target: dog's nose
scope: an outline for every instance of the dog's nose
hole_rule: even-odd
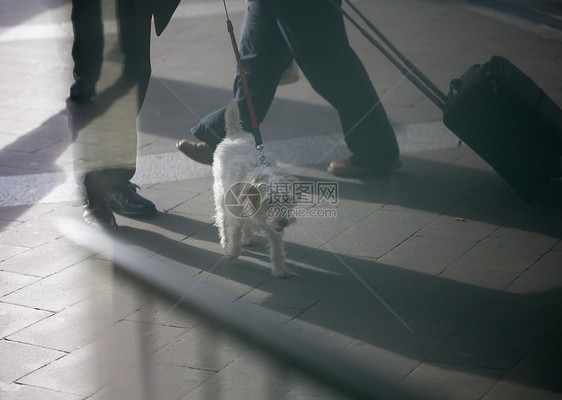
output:
[[[282,218],[278,220],[278,225],[281,227],[286,227],[288,225],[289,221],[287,218]]]

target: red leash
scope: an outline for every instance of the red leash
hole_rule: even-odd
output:
[[[226,0],[223,0],[227,21],[226,20],[228,34],[229,33],[236,60],[240,73],[241,80],[243,85],[247,104],[252,126],[252,133],[254,137],[256,149],[262,152],[263,148],[263,144],[257,120],[246,77],[241,61],[234,33],[233,26],[229,18],[229,17],[226,5]],[[263,154],[260,152],[260,160],[263,160]]]

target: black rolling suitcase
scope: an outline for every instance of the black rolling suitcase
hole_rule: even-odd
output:
[[[433,102],[443,110],[443,123],[481,157],[527,202],[532,201],[550,178],[561,178],[562,132],[562,111],[532,80],[503,57],[495,56],[485,64],[472,66],[460,78],[451,81],[449,95],[445,95],[422,73],[393,46],[371,22],[348,0],[344,0],[395,55],[391,53],[375,39],[343,9],[330,0],[350,22],[356,26],[393,64]]]

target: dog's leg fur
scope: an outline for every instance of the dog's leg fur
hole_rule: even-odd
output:
[[[224,203],[221,198],[219,201],[215,200],[215,209],[214,224],[218,229],[219,233],[220,245],[224,250],[226,246],[226,222],[227,224],[226,217],[226,207]],[[215,193],[215,199],[221,197],[216,194]]]
[[[225,229],[225,252],[228,259],[231,260],[237,259],[242,250],[242,222],[235,218],[228,218]]]
[[[257,244],[257,240],[256,240],[252,231],[247,225],[248,224],[244,224],[242,230],[242,245],[245,246],[253,246]]]
[[[284,259],[284,253],[282,237],[282,232],[268,231],[266,233],[269,243],[270,255],[272,264],[272,268],[271,275],[276,278],[283,278],[287,277],[291,274],[289,270],[286,266]]]

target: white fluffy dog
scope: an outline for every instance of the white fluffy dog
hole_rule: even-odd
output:
[[[218,146],[214,154],[213,166],[215,214],[215,224],[219,229],[220,242],[228,259],[233,260],[240,255],[243,245],[254,245],[253,232],[264,232],[268,239],[272,266],[271,275],[277,278],[286,277],[291,274],[285,264],[282,237],[284,229],[297,220],[292,214],[295,205],[294,184],[296,179],[280,168],[259,161],[259,151],[255,148],[253,135],[243,130],[240,125],[240,117],[237,103],[231,102],[226,111],[225,120],[226,137]]]

